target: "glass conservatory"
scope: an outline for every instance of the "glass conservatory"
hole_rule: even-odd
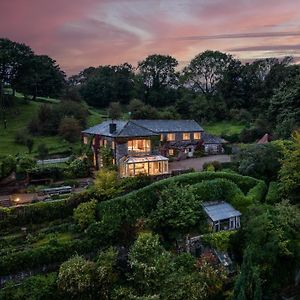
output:
[[[128,157],[123,159],[120,163],[120,176],[123,177],[135,176],[139,174],[153,175],[168,174],[169,170],[168,169],[168,158],[160,155],[151,155],[153,156],[135,157]]]

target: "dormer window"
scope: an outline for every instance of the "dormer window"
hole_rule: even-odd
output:
[[[167,136],[167,141],[175,141],[175,133],[168,133]]]
[[[190,133],[183,133],[183,140],[190,140]]]

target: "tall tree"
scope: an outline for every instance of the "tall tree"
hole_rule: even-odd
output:
[[[21,67],[25,64],[31,59],[33,55],[33,51],[27,45],[11,41],[12,40],[0,38],[0,83],[4,84],[5,83],[10,84],[14,89],[14,81],[19,72]]]
[[[144,60],[138,63],[138,70],[140,78],[141,90],[145,101],[150,104],[156,106],[156,105],[161,106],[167,105],[172,103],[170,95],[175,93],[175,89],[178,84],[178,74],[175,69],[178,65],[178,61],[174,58],[168,55],[159,55],[155,54],[149,56]]]
[[[65,74],[56,63],[56,61],[45,55],[37,55],[26,61],[22,66],[15,80],[15,85],[19,91],[27,95],[32,95],[34,100],[37,96],[48,96],[55,97],[60,95],[65,83]]]
[[[128,104],[133,95],[134,91],[134,74],[132,66],[126,63],[118,66],[101,66],[93,70],[88,71],[87,79],[82,81],[80,91],[85,100],[91,105],[101,107],[107,107],[110,102],[119,102],[123,104]]]
[[[217,83],[224,78],[225,74],[228,69],[235,61],[231,55],[216,51],[208,50],[204,52],[199,54],[194,58],[191,61],[188,66],[185,67],[183,71],[183,81],[187,87],[191,88],[196,91],[199,91],[205,94],[214,94],[216,90]]]

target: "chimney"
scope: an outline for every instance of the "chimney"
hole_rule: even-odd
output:
[[[110,134],[114,134],[112,133],[116,132],[117,126],[118,125],[114,123],[110,123],[109,126],[109,130]]]

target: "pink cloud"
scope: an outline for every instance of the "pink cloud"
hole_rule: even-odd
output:
[[[261,54],[261,49],[272,49],[267,53],[283,55],[275,49],[286,49],[288,55],[289,46],[299,44],[300,20],[300,2],[292,0],[204,0],[200,1],[186,0],[86,0],[0,0],[0,36],[27,43],[39,54],[46,54],[54,58],[68,74],[75,73],[84,68],[92,65],[96,66],[104,64],[118,64],[127,61],[134,64],[148,55],[155,53],[171,54],[182,62],[187,62],[196,54],[207,49],[225,51],[230,48],[233,53],[243,59],[251,59]],[[300,56],[300,51],[297,47],[293,52],[296,56]]]

